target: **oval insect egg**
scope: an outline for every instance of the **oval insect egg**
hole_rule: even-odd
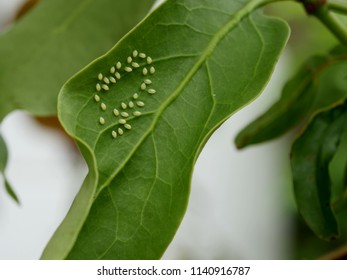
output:
[[[110,90],[109,89],[109,87],[105,84],[104,83],[101,87],[106,91]]]
[[[99,102],[100,100],[100,96],[96,94],[95,94],[94,98],[96,102]]]
[[[110,82],[110,80],[106,77],[104,77],[103,80],[106,84],[109,84]]]
[[[107,110],[105,109],[107,108],[105,103],[101,103],[100,106],[103,111]]]
[[[127,118],[129,115],[127,112],[121,112],[121,116]]]

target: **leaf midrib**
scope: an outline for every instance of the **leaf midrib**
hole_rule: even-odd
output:
[[[240,9],[235,13],[231,15],[231,20],[226,23],[212,38],[205,49],[201,54],[199,60],[196,62],[180,84],[170,97],[158,108],[151,125],[145,132],[143,136],[134,147],[133,149],[121,164],[98,189],[95,194],[94,199],[96,199],[102,190],[110,184],[111,182],[124,167],[134,154],[156,127],[157,122],[159,118],[168,106],[177,98],[194,76],[200,68],[211,55],[218,45],[230,31],[234,29],[242,20],[261,5],[261,1],[257,0],[253,0],[246,4]]]

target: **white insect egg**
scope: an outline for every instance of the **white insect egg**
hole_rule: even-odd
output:
[[[155,68],[152,66],[150,69],[150,73],[153,74],[155,73]]]
[[[148,70],[145,66],[142,71],[143,75],[147,75],[148,74]]]
[[[134,99],[138,99],[139,96],[138,93],[134,93],[133,96]]]
[[[145,78],[144,83],[148,85],[152,83],[153,82],[149,79],[146,79]]]
[[[129,56],[127,59],[127,63],[131,63],[132,61],[132,57]]]
[[[136,50],[134,50],[132,54],[134,56],[132,57],[137,57],[138,55],[138,51]]]
[[[152,63],[152,58],[148,56],[147,59],[147,63],[150,64]]]
[[[104,77],[103,80],[106,84],[109,84],[110,82],[110,80],[106,77]]]
[[[123,102],[121,103],[121,107],[125,110],[127,108],[127,104]]]
[[[146,58],[146,54],[144,53],[139,53],[139,57],[142,58]]]
[[[96,85],[96,90],[99,91],[101,90],[101,86],[98,82]]]
[[[103,84],[102,87],[105,91],[108,91],[109,89],[109,87],[105,84]]]
[[[115,76],[118,80],[119,78],[120,80],[121,76],[119,72],[115,72]]]
[[[127,66],[123,69],[127,72],[132,72],[132,68]]]
[[[104,78],[103,77],[102,73],[100,73],[98,74],[98,78],[100,81]]]
[[[105,111],[107,107],[105,103],[101,103],[100,106],[100,108],[104,111]]]
[[[145,103],[141,101],[138,101],[136,104],[138,105],[136,106],[143,107],[145,106]]]
[[[141,112],[139,111],[134,111],[133,114],[136,118],[137,117],[141,115]]]
[[[122,65],[121,62],[118,61],[116,64],[116,68],[119,69],[120,69]]]
[[[133,108],[134,106],[133,100],[132,102],[131,100],[128,104],[129,108]]]
[[[125,124],[124,127],[129,130],[132,128],[130,124]]]
[[[121,116],[126,118],[130,116],[129,115],[127,112],[121,112]]]
[[[126,120],[124,119],[120,119],[119,122],[119,124],[126,124]]]
[[[123,135],[124,131],[122,130],[124,129],[118,128],[118,133],[119,135]]]
[[[120,113],[119,112],[117,109],[114,109],[113,112],[116,117],[119,116]]]
[[[142,83],[140,87],[142,89],[140,90],[145,90],[146,88],[146,84],[144,83]]]
[[[99,102],[100,100],[100,96],[96,94],[95,94],[94,98],[96,102]]]
[[[135,68],[139,68],[141,66],[136,62],[132,62],[132,66]]]
[[[109,80],[113,83],[116,83],[116,79],[115,78],[111,76],[110,78],[109,76]]]
[[[99,122],[101,125],[105,124],[105,119],[102,117],[99,118]]]
[[[152,94],[156,93],[156,90],[154,89],[150,89],[149,88],[148,93]]]
[[[110,69],[110,73],[113,73],[111,74],[115,73],[115,67],[113,65]]]
[[[117,137],[117,132],[116,131],[112,131],[112,137],[115,138]]]

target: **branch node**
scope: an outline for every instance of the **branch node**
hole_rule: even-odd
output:
[[[327,0],[301,0],[301,1],[303,4],[307,13],[307,14],[312,15],[316,14],[317,11],[323,6],[327,4]]]

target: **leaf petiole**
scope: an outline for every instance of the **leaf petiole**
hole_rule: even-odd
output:
[[[341,23],[341,22],[329,9],[325,4],[324,6],[323,6],[316,10],[315,15],[337,38],[341,43],[347,46],[347,26]]]
[[[334,12],[339,13],[346,15],[347,15],[347,5],[344,4],[339,1],[329,1],[327,4],[328,9]]]

